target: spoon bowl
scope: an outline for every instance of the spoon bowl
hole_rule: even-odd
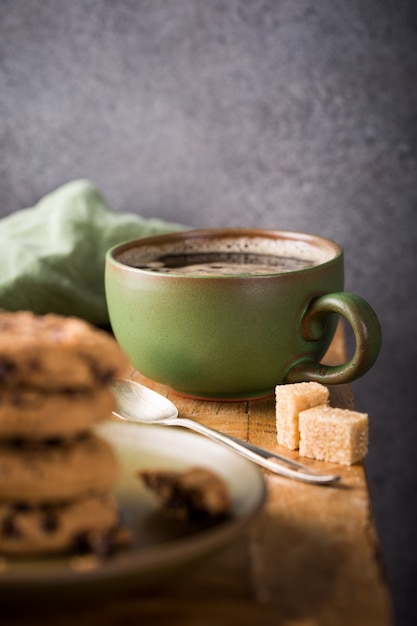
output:
[[[112,383],[112,389],[116,400],[117,410],[113,413],[123,419],[147,423],[164,422],[178,417],[178,409],[170,400],[158,393],[136,382],[124,379],[118,379]]]

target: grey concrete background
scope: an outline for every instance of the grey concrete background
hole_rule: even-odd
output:
[[[329,236],[344,245],[346,256],[346,288],[362,295],[376,308],[385,335],[381,355],[372,371],[354,385],[358,409],[369,412],[371,427],[370,451],[366,464],[384,560],[393,594],[398,625],[412,624],[417,609],[415,535],[417,522],[416,467],[417,421],[416,417],[417,309],[416,302],[417,114],[417,3],[404,0],[164,0],[0,0],[0,216],[34,204],[43,194],[76,177],[90,178],[100,187],[115,210],[127,210],[182,222],[195,227],[258,226],[309,231]]]

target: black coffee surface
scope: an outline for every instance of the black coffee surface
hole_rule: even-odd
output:
[[[286,256],[269,255],[247,252],[212,252],[194,253],[183,254],[166,254],[153,261],[136,267],[159,273],[192,274],[205,275],[257,275],[281,273],[303,269],[315,265],[314,259],[309,259]]]

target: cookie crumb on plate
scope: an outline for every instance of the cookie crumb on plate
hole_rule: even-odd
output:
[[[138,476],[143,480],[144,484],[156,494],[159,499],[164,510],[174,517],[184,519],[221,518],[230,514],[232,505],[227,485],[217,474],[203,467],[192,467],[183,471],[151,470],[138,472]]]

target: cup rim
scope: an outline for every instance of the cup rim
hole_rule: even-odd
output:
[[[328,259],[308,267],[289,271],[284,273],[246,274],[215,275],[199,276],[197,278],[220,278],[224,279],[239,278],[262,278],[274,276],[280,276],[302,272],[307,272],[333,263],[343,255],[343,248],[335,241],[327,237],[313,233],[304,232],[293,230],[282,230],[262,228],[201,228],[171,231],[149,236],[137,237],[120,242],[109,249],[106,254],[106,263],[110,263],[126,271],[156,277],[189,279],[196,278],[196,274],[187,274],[172,272],[167,273],[161,272],[155,272],[149,269],[132,266],[117,258],[120,254],[136,247],[159,246],[187,239],[198,239],[239,238],[243,237],[275,239],[279,239],[305,242],[311,245],[319,245],[332,251],[332,255]]]

